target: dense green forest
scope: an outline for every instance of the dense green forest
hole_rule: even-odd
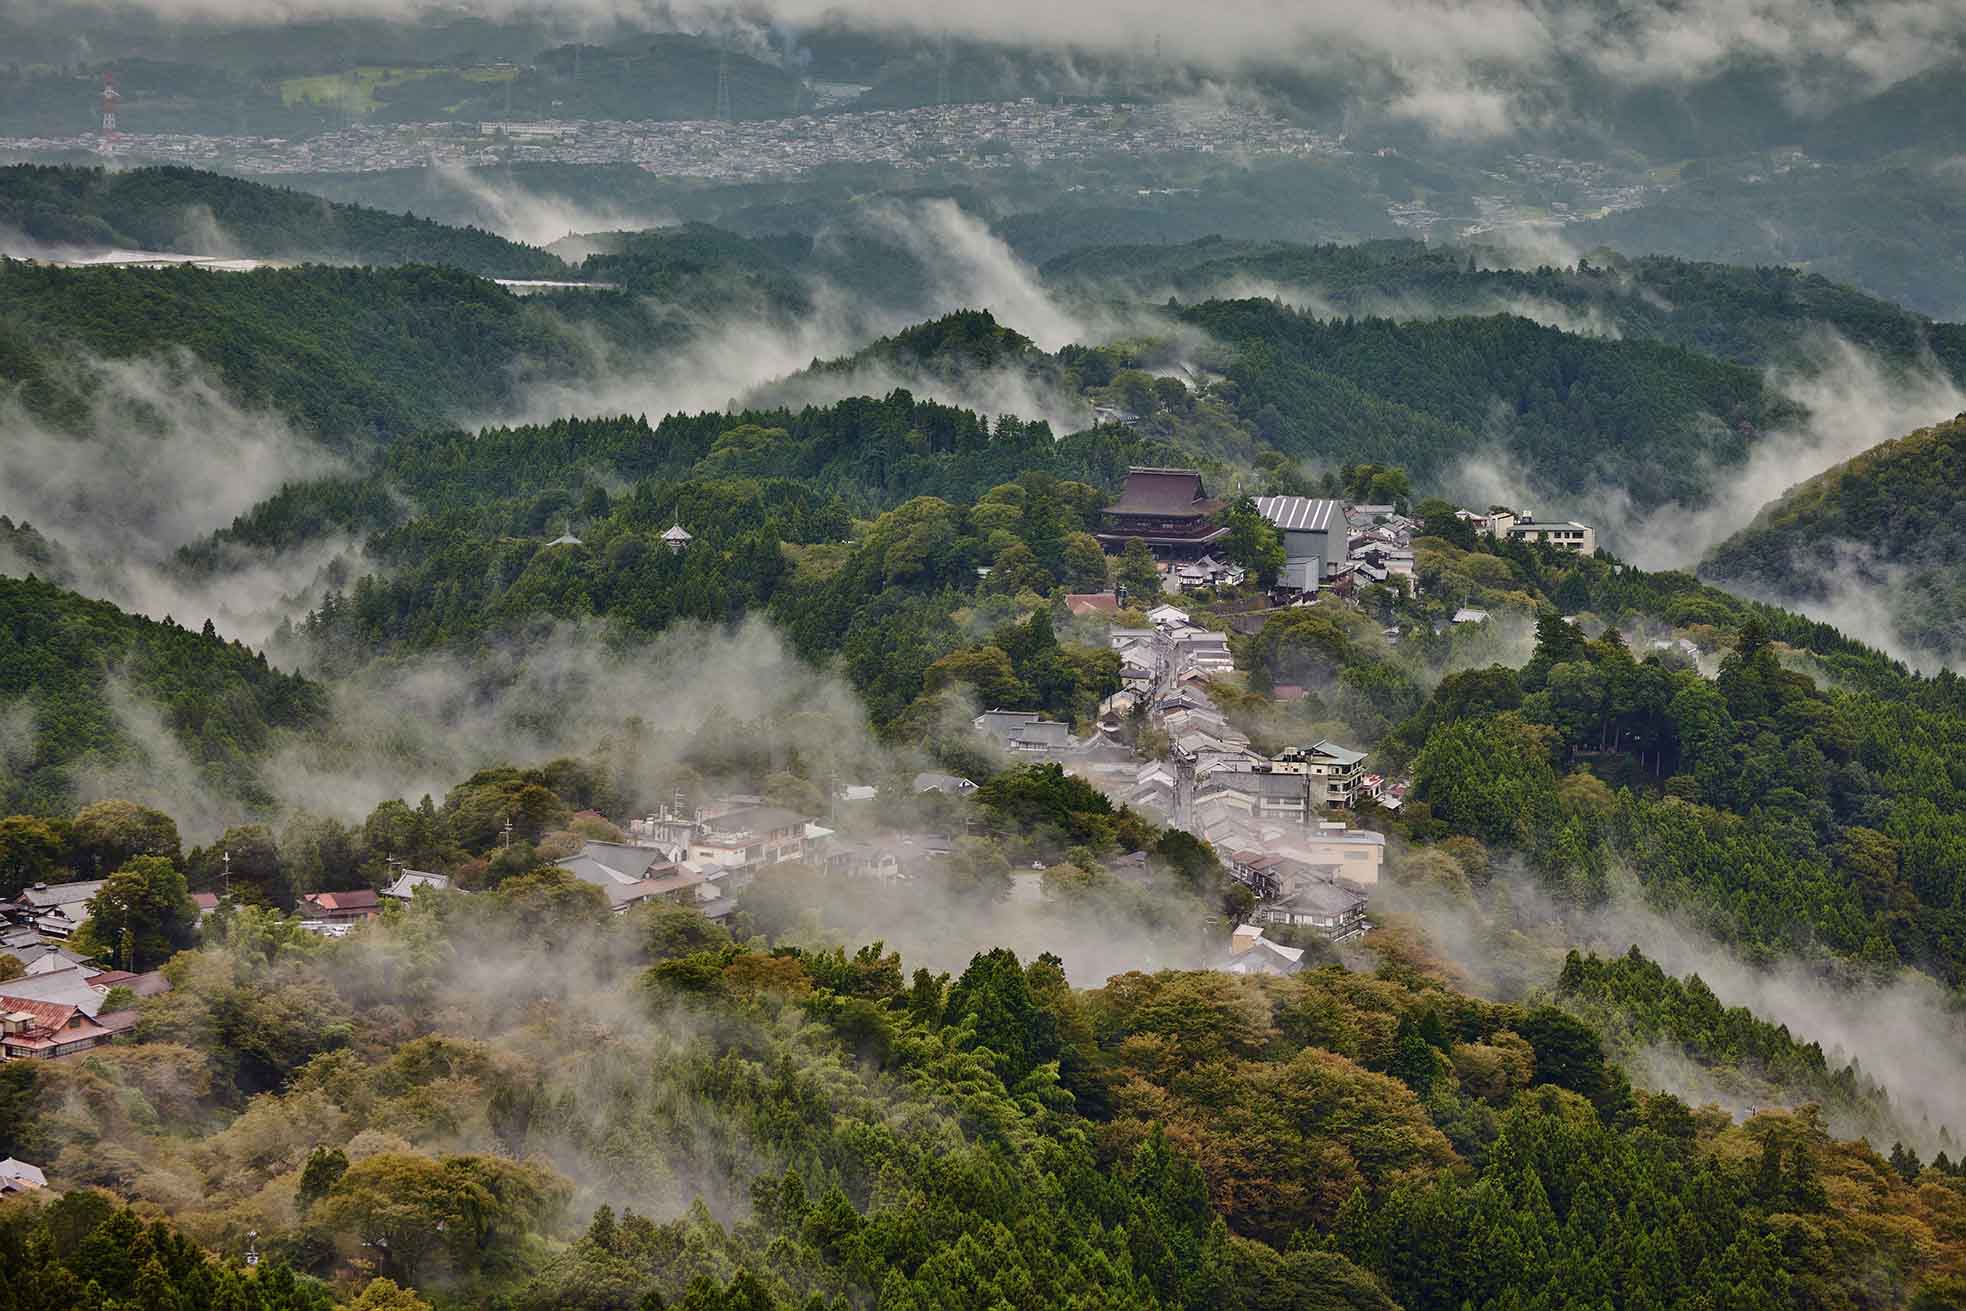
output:
[[[0,763],[0,803],[19,811],[65,809],[76,773],[129,760],[162,768],[150,755],[156,748],[117,713],[118,696],[126,696],[159,722],[204,786],[216,794],[265,800],[254,768],[279,729],[301,729],[318,722],[326,706],[323,690],[301,678],[270,668],[264,656],[214,636],[208,623],[201,635],[174,622],[144,620],[37,580],[0,576],[0,719],[13,728]]]
[[[1899,640],[1926,657],[1948,658],[1966,646],[1966,580],[1959,574],[1966,543],[1958,523],[1958,489],[1966,472],[1966,415],[1962,417],[1881,445],[1800,484],[1769,504],[1746,528],[1719,546],[1699,567],[1704,578],[1776,599],[1828,605],[1846,601],[1853,589],[1878,597]]]
[[[1769,388],[1760,373],[1659,343],[1582,338],[1513,317],[1403,323],[1382,319],[1327,321],[1263,299],[1206,303],[1181,310],[1180,319],[1235,347],[1225,371],[1236,388],[1236,407],[1263,438],[1287,455],[1348,463],[1391,460],[1431,484],[1468,458],[1500,448],[1552,490],[1576,492],[1605,484],[1622,488],[1641,506],[1701,498],[1714,469],[1740,464],[1759,433],[1797,417],[1797,407]]]
[[[447,227],[429,220],[327,201],[312,195],[182,167],[158,167],[113,171],[21,165],[0,169],[0,224],[9,232],[48,247],[94,250],[111,247],[151,251],[374,265],[419,263],[449,266],[488,276],[515,278],[566,277],[569,270],[558,258],[478,229]]]
[[[1493,669],[1449,677],[1400,736],[1419,745],[1413,763],[1420,832],[1461,833],[1517,850],[1585,903],[1604,897],[1613,864],[1621,861],[1655,902],[1697,914],[1710,930],[1760,956],[1830,952],[1888,972],[1902,959],[1955,981],[1966,967],[1966,886],[1957,856],[1966,800],[1950,783],[1948,764],[1966,728],[1958,682],[1948,673],[1931,683],[1909,682],[1897,693],[1855,693],[1784,667],[1760,622],[1749,620],[1713,682],[1651,654],[1639,661],[1613,630],[1595,642],[1550,614],[1538,626],[1537,652],[1522,670]]]

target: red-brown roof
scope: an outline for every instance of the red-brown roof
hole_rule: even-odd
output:
[[[81,1013],[76,1006],[0,995],[0,1014],[26,1013],[36,1017],[34,1027],[24,1032],[6,1035],[3,1042],[14,1048],[46,1049],[110,1035],[112,1031]]]
[[[219,903],[218,894],[207,892],[191,893],[192,900],[201,912],[215,911]]]
[[[1096,593],[1094,594],[1066,594],[1065,601],[1068,609],[1072,614],[1081,615],[1096,613],[1116,613],[1118,609],[1117,596],[1112,593]]]
[[[379,893],[372,889],[303,894],[302,900],[325,911],[355,911],[380,909]]]
[[[67,1024],[78,1009],[73,1005],[14,997],[0,994],[0,1013],[12,1014],[23,1013],[33,1015],[42,1027],[57,1028]]]

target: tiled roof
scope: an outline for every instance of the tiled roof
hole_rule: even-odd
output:
[[[302,901],[313,905],[324,911],[349,911],[379,909],[380,905],[379,894],[373,889],[352,890],[303,894]]]
[[[1217,507],[1207,499],[1199,471],[1191,469],[1135,468],[1129,470],[1121,499],[1109,508],[1110,513],[1167,516],[1202,515]]]
[[[69,905],[92,899],[104,884],[104,880],[87,880],[67,883],[47,884],[37,884],[22,890],[20,897],[23,902],[38,909]]]

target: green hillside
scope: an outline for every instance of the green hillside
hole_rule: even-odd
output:
[[[1950,656],[1966,649],[1966,526],[1962,525],[1961,487],[1966,487],[1966,414],[1954,420],[1881,445],[1791,489],[1762,510],[1747,528],[1715,549],[1700,569],[1702,577],[1783,600],[1824,603],[1857,586],[1880,598],[1903,640],[1926,653]]]
[[[51,423],[80,424],[88,414],[89,378],[71,367],[76,356],[112,360],[159,356],[183,348],[215,371],[233,397],[248,404],[269,406],[323,437],[382,436],[449,420],[460,412],[495,413],[533,376],[572,376],[583,356],[550,301],[516,297],[474,274],[423,266],[383,269],[310,267],[231,273],[198,270],[68,269],[0,263],[0,389]],[[600,314],[622,298],[576,293],[569,312]],[[624,313],[620,333],[650,332],[646,319]]]
[[[19,165],[0,169],[0,229],[51,247],[118,248],[187,254],[384,265],[417,263],[447,265],[487,276],[529,278],[569,276],[566,266],[554,257],[479,229],[447,227],[428,220],[323,200],[317,196],[187,168],[163,167],[111,172],[96,169]]]
[[[156,716],[197,774],[187,782],[221,796],[249,800],[257,795],[253,764],[278,730],[315,724],[326,709],[323,691],[299,676],[282,673],[242,645],[171,622],[144,619],[37,580],[0,576],[0,718],[29,730],[0,760],[0,807],[60,814],[70,803],[78,775],[94,767],[118,765],[165,766],[153,758],[155,749],[118,716],[112,684],[132,695],[144,712]]]
[[[1741,463],[1761,433],[1797,415],[1792,405],[1768,387],[1759,372],[1657,342],[1606,340],[1576,336],[1510,316],[1401,323],[1383,319],[1325,321],[1263,299],[1206,303],[1181,310],[1178,317],[1234,349],[1223,368],[1236,389],[1235,408],[1266,442],[1288,455],[1331,463],[1393,462],[1427,483],[1453,473],[1462,461],[1499,450],[1517,461],[1542,488],[1574,494],[1608,484],[1626,489],[1640,506],[1702,498],[1715,471]]]

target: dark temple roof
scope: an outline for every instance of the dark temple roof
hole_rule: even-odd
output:
[[[1129,469],[1121,500],[1108,508],[1108,513],[1128,515],[1175,516],[1206,515],[1220,508],[1220,502],[1208,500],[1199,471],[1191,469],[1137,468]]]

